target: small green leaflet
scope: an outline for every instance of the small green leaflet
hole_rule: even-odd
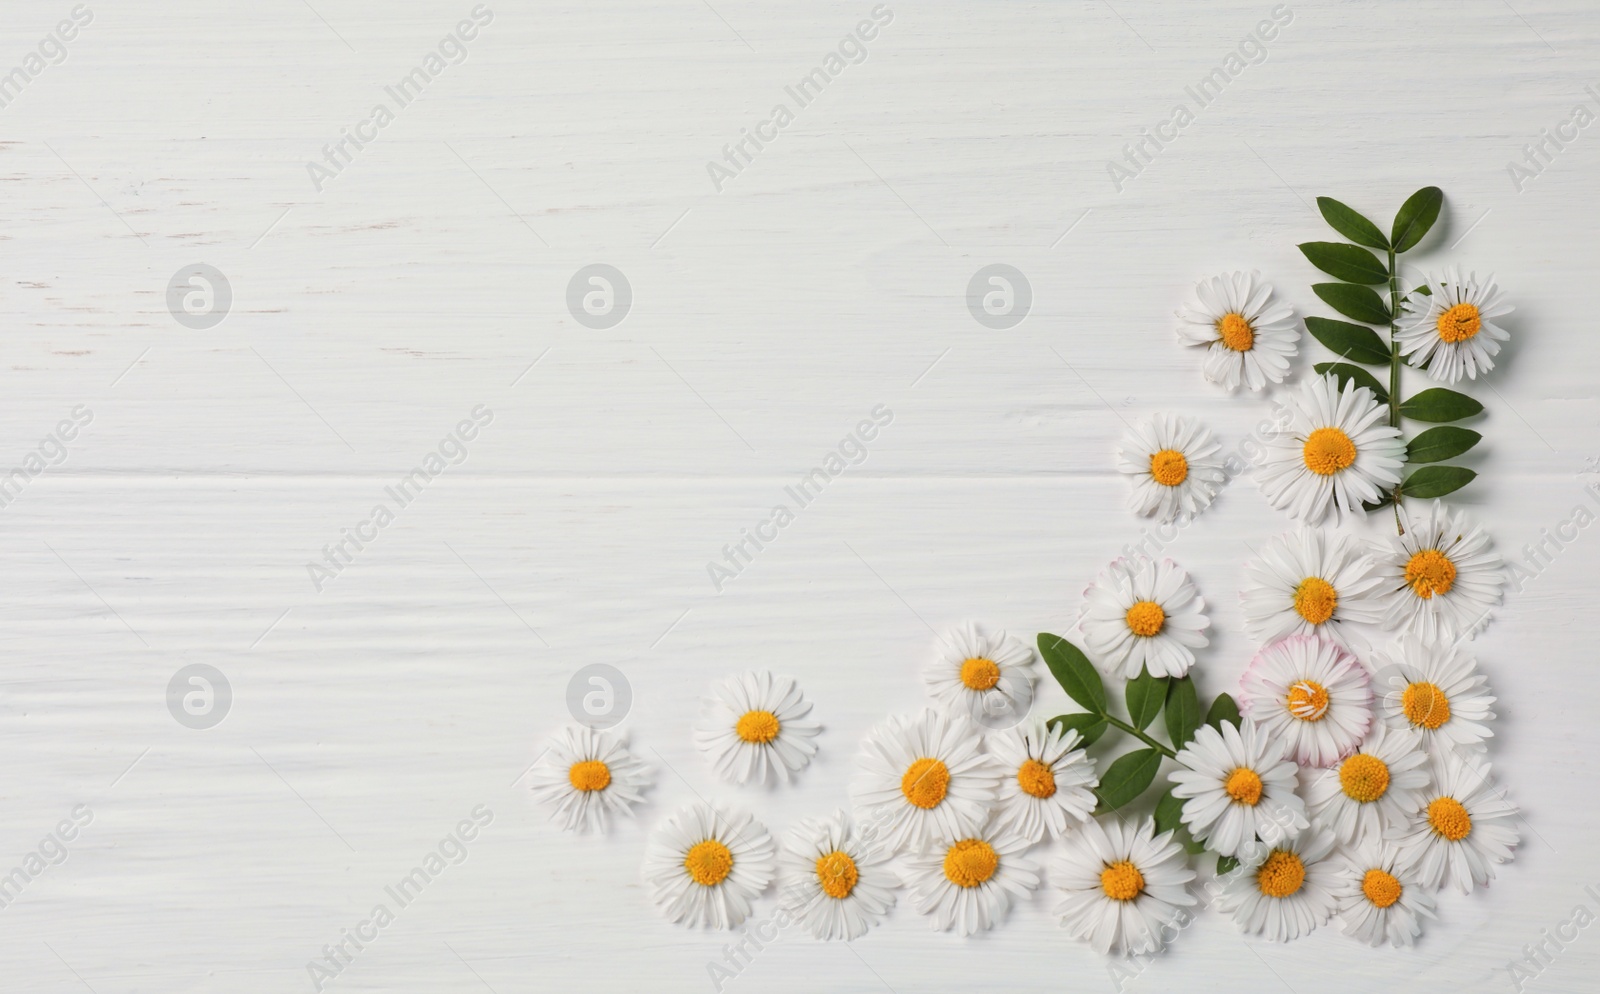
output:
[[[1160,752],[1153,748],[1145,748],[1122,755],[1113,760],[1102,776],[1097,790],[1100,800],[1098,811],[1103,812],[1117,809],[1136,798],[1148,788],[1154,779],[1162,758]]]
[[[1415,464],[1435,462],[1455,457],[1469,450],[1481,440],[1481,434],[1473,430],[1447,425],[1443,425],[1425,430],[1409,442],[1407,448],[1407,464]]]
[[[1379,325],[1387,325],[1390,321],[1389,309],[1380,296],[1369,287],[1345,283],[1319,283],[1312,286],[1313,292],[1326,303],[1340,313],[1356,321]]]
[[[1308,242],[1297,246],[1314,266],[1337,279],[1356,284],[1387,284],[1390,275],[1384,262],[1379,261],[1370,251],[1355,245],[1335,242]]]
[[[1330,197],[1317,197],[1317,203],[1321,214],[1334,230],[1360,245],[1386,251],[1390,244],[1379,228],[1372,222],[1348,206]]]
[[[1415,247],[1432,227],[1440,213],[1444,197],[1442,189],[1430,185],[1419,190],[1406,200],[1396,215],[1391,234],[1391,239],[1396,253],[1403,253]]]
[[[1428,422],[1452,422],[1483,412],[1483,405],[1467,395],[1443,388],[1432,388],[1423,391],[1402,402],[1399,413],[1413,420]]]
[[[1107,699],[1102,678],[1079,649],[1061,637],[1047,633],[1037,635],[1037,645],[1051,673],[1069,696],[1081,706],[1098,714],[1105,714],[1107,706]]]
[[[1320,375],[1331,373],[1336,376],[1341,392],[1347,381],[1354,380],[1357,386],[1363,386],[1373,391],[1376,400],[1381,404],[1387,403],[1389,396],[1387,391],[1371,373],[1360,367],[1345,363],[1316,363],[1313,369]]]
[[[1424,466],[1408,476],[1402,485],[1402,494],[1406,496],[1427,499],[1440,497],[1456,491],[1477,477],[1475,471],[1460,466]]]
[[[1391,350],[1371,328],[1361,325],[1319,317],[1306,317],[1305,322],[1307,328],[1315,338],[1332,352],[1360,363],[1387,366],[1391,359]]]

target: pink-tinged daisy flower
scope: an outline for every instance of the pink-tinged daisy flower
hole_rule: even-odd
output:
[[[1371,692],[1366,671],[1355,657],[1335,642],[1315,636],[1295,636],[1278,641],[1260,651],[1250,663],[1242,679],[1241,710],[1271,736],[1279,737],[1302,765],[1325,767],[1356,751],[1367,734],[1371,721]]]

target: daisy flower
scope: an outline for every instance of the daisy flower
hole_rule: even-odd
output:
[[[1190,909],[1198,900],[1186,887],[1196,876],[1181,845],[1174,841],[1172,831],[1156,835],[1153,819],[1147,817],[1135,824],[1126,824],[1115,818],[1090,820],[1067,840],[1068,847],[1052,868],[1052,881],[1065,893],[1055,910],[1070,936],[1088,942],[1098,953],[1121,956],[1159,952],[1169,938],[1192,919]]]
[[[1395,849],[1370,838],[1342,856],[1345,888],[1337,910],[1341,931],[1375,947],[1386,941],[1395,948],[1412,946],[1421,931],[1421,918],[1435,918],[1435,901],[1431,892],[1418,885],[1410,869],[1402,864]]]
[[[1181,819],[1194,837],[1222,856],[1235,856],[1259,835],[1274,838],[1296,835],[1308,825],[1304,804],[1295,793],[1298,767],[1285,757],[1282,744],[1262,732],[1253,721],[1245,720],[1240,728],[1227,721],[1219,728],[1203,725],[1175,758],[1182,768],[1171,773],[1174,797],[1185,798]]]
[[[1020,835],[1032,843],[1064,835],[1069,828],[1087,819],[1098,801],[1092,791],[1099,784],[1093,761],[1080,745],[1080,733],[1036,720],[990,736],[987,743],[990,754],[1006,773],[1000,784],[994,819],[998,829]]]
[[[1033,684],[1033,650],[1005,632],[990,636],[980,633],[974,624],[969,623],[938,636],[934,657],[923,673],[930,695],[947,709],[963,714],[986,726],[1008,728],[1031,709]]]
[[[1441,746],[1483,751],[1493,733],[1486,723],[1496,717],[1490,707],[1497,699],[1487,692],[1486,678],[1477,672],[1474,660],[1454,647],[1431,645],[1412,635],[1391,650],[1392,656],[1374,653],[1378,713],[1389,725],[1419,733],[1425,746],[1433,750]]]
[[[632,816],[632,807],[642,801],[642,792],[652,784],[648,767],[630,754],[621,741],[604,732],[583,726],[565,727],[554,737],[544,755],[530,773],[531,792],[536,799],[552,808],[551,816],[566,831],[605,832],[611,817]]]
[[[1308,528],[1278,536],[1269,543],[1259,557],[1245,567],[1252,583],[1242,594],[1246,630],[1254,640],[1265,645],[1291,635],[1322,635],[1350,648],[1361,639],[1347,627],[1350,623],[1374,624],[1382,620],[1383,606],[1377,592],[1383,581],[1375,574],[1376,564],[1353,538],[1331,534],[1321,529]]]
[[[1207,379],[1235,391],[1242,383],[1259,392],[1268,382],[1282,383],[1290,370],[1289,358],[1297,354],[1298,335],[1291,307],[1273,298],[1273,290],[1257,271],[1226,273],[1197,282],[1193,298],[1176,313],[1183,323],[1177,333],[1184,345],[1207,347],[1203,369]]]
[[[722,778],[737,784],[764,783],[771,779],[787,782],[793,774],[805,767],[818,749],[812,740],[820,733],[820,725],[804,719],[811,709],[794,680],[763,671],[735,675],[713,688],[712,696],[703,700],[701,719],[694,727],[696,743]]]
[[[1244,932],[1280,942],[1300,938],[1328,920],[1337,906],[1341,886],[1339,861],[1330,858],[1335,846],[1333,834],[1325,829],[1318,828],[1272,846],[1262,844],[1246,847],[1247,856],[1219,895],[1219,908],[1230,913]]]
[[[993,759],[980,751],[981,741],[975,727],[966,719],[925,710],[917,717],[891,716],[870,731],[857,758],[860,772],[853,786],[860,821],[873,827],[873,838],[892,852],[931,845],[938,839],[963,837],[977,831],[986,819],[1002,774]]]
[[[1124,440],[1119,454],[1118,469],[1133,479],[1130,507],[1140,515],[1158,515],[1161,521],[1188,520],[1210,505],[1224,481],[1221,461],[1214,457],[1221,447],[1209,431],[1191,418],[1157,413],[1148,421],[1131,430]]]
[[[1434,502],[1425,514],[1404,507],[1405,532],[1391,539],[1392,549],[1381,565],[1389,611],[1384,625],[1392,630],[1410,632],[1431,643],[1455,640],[1477,632],[1488,621],[1491,611],[1501,600],[1503,578],[1501,557],[1489,549],[1489,538],[1480,525],[1441,502]]]
[[[1325,767],[1354,752],[1366,735],[1371,721],[1368,675],[1358,660],[1336,643],[1316,636],[1293,636],[1267,646],[1254,657],[1243,676],[1241,711],[1256,721],[1267,735],[1281,739],[1300,764]]]
[[[1511,822],[1519,810],[1501,795],[1490,780],[1490,766],[1449,750],[1438,750],[1430,759],[1432,785],[1425,791],[1426,808],[1409,826],[1395,831],[1390,838],[1399,847],[1399,858],[1414,869],[1420,885],[1432,890],[1449,883],[1465,894],[1476,886],[1486,886],[1494,877],[1494,865],[1509,861],[1520,835]]]
[[[1424,789],[1430,781],[1421,739],[1412,732],[1375,723],[1359,750],[1317,776],[1305,791],[1311,815],[1334,832],[1338,842],[1348,845],[1364,839],[1380,839],[1388,829],[1408,826],[1422,806]]]
[[[1427,278],[1426,284],[1431,293],[1417,309],[1418,320],[1398,332],[1397,339],[1401,354],[1414,366],[1422,366],[1434,380],[1454,384],[1464,376],[1470,379],[1494,367],[1493,358],[1510,335],[1494,321],[1514,311],[1491,277],[1480,284],[1474,272],[1463,278],[1459,270],[1452,267],[1441,276]]]
[[[1386,409],[1376,401],[1371,390],[1349,381],[1342,390],[1332,374],[1308,380],[1292,404],[1287,428],[1266,439],[1267,457],[1256,475],[1259,486],[1272,505],[1311,525],[1361,511],[1363,503],[1374,502],[1399,483],[1405,448],[1399,429],[1386,424]]]
[[[727,930],[743,922],[750,912],[752,900],[766,890],[771,881],[775,864],[774,843],[763,826],[748,814],[729,815],[705,803],[693,803],[665,818],[653,831],[642,870],[656,904],[668,921]]]
[[[931,917],[934,930],[954,930],[964,936],[992,928],[1004,918],[1014,898],[1024,898],[1041,883],[1035,864],[1022,855],[1031,842],[1020,836],[991,828],[943,840],[930,850],[904,858],[902,876],[918,912]]]
[[[1146,667],[1154,677],[1182,677],[1194,662],[1193,650],[1209,644],[1203,632],[1210,624],[1202,612],[1205,605],[1186,572],[1169,559],[1158,562],[1144,557],[1114,559],[1086,591],[1080,624],[1087,647],[1111,675],[1134,680]]]
[[[787,836],[782,861],[788,880],[784,903],[812,936],[825,940],[857,938],[879,923],[895,901],[892,888],[896,885],[887,854],[871,849],[852,828],[843,810],[828,819],[807,819],[796,825]]]

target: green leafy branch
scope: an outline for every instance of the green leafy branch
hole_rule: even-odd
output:
[[[1050,717],[1048,725],[1079,731],[1085,747],[1098,742],[1111,728],[1135,739],[1143,746],[1115,757],[1103,771],[1097,790],[1097,815],[1122,808],[1144,794],[1155,781],[1163,758],[1173,758],[1194,736],[1202,723],[1218,728],[1224,722],[1241,723],[1240,711],[1230,694],[1219,694],[1211,703],[1202,722],[1200,702],[1191,678],[1153,677],[1146,667],[1137,678],[1127,681],[1124,695],[1128,719],[1113,715],[1102,676],[1080,649],[1060,636],[1041,632],[1037,637],[1038,648],[1053,676],[1071,699],[1086,710]],[[1201,852],[1204,847],[1186,836],[1181,825],[1182,799],[1173,796],[1170,785],[1155,805],[1156,831],[1175,829],[1184,834],[1189,852]],[[1147,731],[1159,715],[1163,714],[1167,743]]]
[[[1449,424],[1480,413],[1484,406],[1471,397],[1446,388],[1431,388],[1401,399],[1401,366],[1408,364],[1400,352],[1398,335],[1405,297],[1430,293],[1426,286],[1402,294],[1397,258],[1417,246],[1437,220],[1445,197],[1438,187],[1418,189],[1400,208],[1387,236],[1370,220],[1338,200],[1322,196],[1316,201],[1325,221],[1351,242],[1308,242],[1298,246],[1312,265],[1341,282],[1313,284],[1312,291],[1331,308],[1356,323],[1321,317],[1307,317],[1304,322],[1314,338],[1344,361],[1316,363],[1317,374],[1335,374],[1341,388],[1350,381],[1369,389],[1388,410],[1388,424],[1400,430],[1403,419],[1439,425],[1415,436],[1407,443],[1407,465],[1438,463],[1465,453],[1481,439],[1480,433]],[[1404,497],[1435,498],[1454,492],[1475,478],[1475,471],[1461,466],[1425,465],[1410,473],[1387,497],[1366,507],[1369,511],[1401,502]],[[1387,367],[1387,386],[1363,367]],[[1387,344],[1371,326],[1386,326],[1390,335]],[[1387,300],[1374,289],[1377,285],[1387,290]]]

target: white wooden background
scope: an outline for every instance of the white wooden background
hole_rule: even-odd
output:
[[[1584,0],[1291,1],[1292,23],[1119,194],[1105,166],[1236,47],[1272,3],[891,3],[893,23],[720,194],[704,169],[848,33],[872,3],[491,3],[493,22],[320,193],[305,170],[473,8],[467,0],[89,1],[93,21],[0,112],[1,468],[16,466],[79,404],[94,414],[67,454],[0,510],[5,576],[0,606],[0,871],[9,872],[80,804],[93,820],[0,914],[4,990],[122,992],[310,991],[306,968],[478,804],[494,821],[327,989],[343,991],[704,991],[726,935],[691,933],[658,920],[637,878],[648,825],[696,794],[755,810],[773,831],[845,803],[856,742],[884,713],[918,707],[930,631],[969,618],[1021,634],[1068,628],[1093,572],[1140,532],[1110,458],[1124,422],[1165,407],[1201,416],[1235,446],[1266,405],[1220,394],[1174,341],[1172,312],[1197,277],[1258,267],[1305,313],[1318,313],[1296,242],[1329,236],[1308,203],[1325,193],[1386,219],[1409,191],[1433,182],[1448,192],[1447,216],[1417,261],[1494,271],[1519,308],[1487,401],[1481,480],[1461,495],[1511,558],[1569,516],[1596,466],[1596,128],[1585,131],[1519,194],[1505,167],[1600,84],[1600,12]],[[1518,858],[1485,893],[1449,899],[1416,952],[1368,951],[1328,929],[1287,948],[1245,941],[1211,912],[1129,990],[1511,990],[1505,968],[1598,884],[1593,534],[1586,532],[1506,607],[1474,648],[1500,699],[1492,759],[1528,821]],[[1113,990],[1102,960],[1059,932],[1041,892],[996,932],[966,941],[930,932],[903,897],[887,924],[849,947],[784,935],[728,991]],[[659,775],[641,819],[600,840],[560,834],[515,781],[566,714],[567,679],[589,662],[623,669],[636,698],[622,729]],[[826,726],[820,755],[795,789],[742,792],[715,782],[689,741],[698,695],[714,677],[755,666],[798,676]],[[1236,599],[1247,550],[1288,525],[1242,480],[1170,547],[1207,596],[1218,635],[1196,670],[1205,695],[1232,688],[1250,652]],[[848,471],[719,595],[704,569],[878,403],[895,412],[864,464]],[[480,403],[495,413],[469,450],[319,594],[304,569]],[[984,329],[965,310],[967,279],[995,261],[1021,268],[1035,291],[1032,313],[1011,330]],[[633,311],[612,330],[585,329],[566,312],[566,281],[591,262],[618,266],[634,287]],[[214,664],[233,686],[232,712],[209,731],[181,727],[164,704],[168,679],[189,663]],[[233,311],[211,330],[182,328],[164,306],[170,276],[200,261],[227,274]],[[23,61],[73,4],[6,2],[0,72]],[[1592,991],[1600,934],[1585,931],[1529,989]]]

